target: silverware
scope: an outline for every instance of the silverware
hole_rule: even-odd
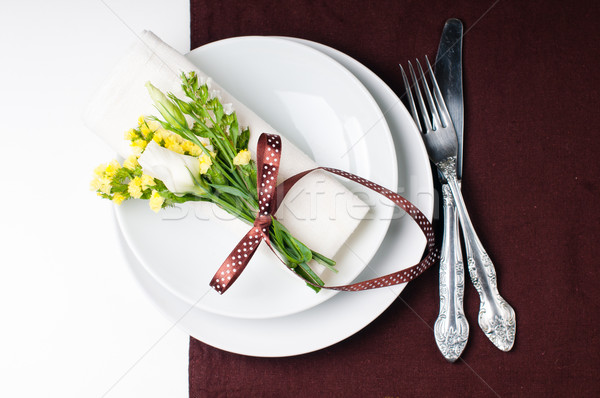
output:
[[[457,174],[458,139],[455,130],[429,62],[426,58],[429,75],[434,90],[432,95],[425,74],[418,60],[417,64],[424,93],[428,103],[426,107],[412,64],[408,64],[425,127],[425,133],[423,137],[430,159],[436,166],[447,182],[455,202],[464,236],[467,255],[467,262],[472,281],[480,297],[479,325],[486,335],[496,347],[504,351],[509,351],[513,347],[516,330],[516,318],[514,310],[500,295],[497,288],[496,273],[492,262],[483,247],[475,232],[463,199]],[[411,91],[403,69],[401,68],[408,93]],[[416,114],[416,108],[410,93],[411,110]]]
[[[462,159],[463,155],[464,116],[463,95],[462,70],[462,47],[463,27],[462,22],[458,19],[453,18],[448,20],[445,24],[439,45],[436,60],[434,66],[434,73],[442,95],[444,99],[457,136],[458,145],[457,164],[457,178],[461,181],[463,172],[463,163]]]
[[[438,347],[445,358],[451,362],[456,361],[462,353],[468,341],[469,326],[464,313],[463,303],[465,276],[459,232],[458,217],[450,188],[444,178],[440,175],[442,186],[444,226],[439,273],[439,284],[440,306],[439,314],[434,326],[434,334]],[[457,19],[450,19],[445,24],[439,44],[435,65],[435,74],[442,95],[445,99],[457,136],[459,150],[457,160],[457,178],[461,180],[462,168],[463,100],[462,93],[462,41],[463,29],[462,22]],[[417,121],[419,116],[412,115]]]

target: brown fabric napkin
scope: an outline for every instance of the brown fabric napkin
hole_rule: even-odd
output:
[[[357,59],[378,74],[399,96],[404,92],[397,64],[426,55],[434,60],[443,24],[450,17],[459,17],[465,25],[464,51],[465,95],[465,172],[462,189],[476,227],[497,268],[500,291],[517,312],[517,338],[512,352],[499,352],[476,326],[479,299],[469,280],[466,284],[465,308],[471,329],[469,342],[461,362],[447,364],[435,345],[432,328],[438,312],[437,269],[433,268],[411,284],[384,314],[356,335],[321,351],[290,358],[254,358],[223,352],[191,338],[189,375],[190,397],[279,396],[363,396],[386,397],[409,396],[600,396],[600,338],[598,322],[600,314],[599,266],[596,245],[600,230],[600,216],[596,208],[600,192],[599,152],[600,136],[596,124],[600,86],[598,72],[599,7],[596,3],[534,0],[527,2],[505,0],[481,2],[432,0],[420,1],[258,1],[252,2],[191,0],[192,48],[226,37],[249,35],[274,35],[299,37],[329,45]]]

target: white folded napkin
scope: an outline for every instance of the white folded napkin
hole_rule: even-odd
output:
[[[161,40],[151,32],[145,31],[141,36],[141,40],[134,44],[130,51],[115,68],[92,99],[84,115],[84,119],[88,127],[107,142],[119,155],[125,158],[131,154],[129,142],[124,139],[124,132],[135,125],[140,115],[158,115],[144,85],[148,81],[164,92],[171,92],[182,99],[186,98],[180,86],[180,73],[195,71],[201,80],[209,78],[182,55]],[[329,257],[333,257],[359,224],[368,211],[368,206],[330,175],[319,170],[305,177],[293,187],[275,215],[290,231],[293,235],[312,249]],[[231,103],[241,126],[248,126],[251,133],[249,147],[254,159],[258,137],[263,132],[282,135],[244,105],[235,99],[215,82],[211,82],[211,89],[218,91],[222,103]],[[282,155],[278,183],[297,173],[317,166],[313,161],[282,136]]]

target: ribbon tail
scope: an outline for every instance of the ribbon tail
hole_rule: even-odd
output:
[[[220,294],[223,294],[240,275],[248,264],[264,237],[259,228],[253,227],[240,241],[222,264],[213,277],[209,285]]]

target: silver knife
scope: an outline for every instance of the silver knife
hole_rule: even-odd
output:
[[[465,276],[460,242],[458,216],[452,195],[448,185],[442,180],[444,226],[439,276],[440,311],[434,327],[434,334],[438,347],[443,355],[448,361],[453,362],[461,355],[468,341],[469,326],[464,313],[463,302]],[[463,110],[462,81],[462,43],[463,29],[462,22],[457,19],[450,19],[445,24],[439,45],[435,66],[435,75],[440,89],[445,100],[458,137],[459,153],[457,168],[459,180],[462,174]]]
[[[516,331],[516,317],[513,309],[498,292],[495,268],[478,238],[473,232],[472,224],[467,226],[463,223],[463,230],[468,268],[471,279],[480,297],[480,306],[478,318],[479,326],[496,347],[504,351],[508,351],[513,347]],[[436,64],[436,78],[448,81],[441,90],[453,121],[459,142],[457,169],[457,178],[462,179],[463,125],[462,72],[462,68],[454,69],[450,60],[458,55],[458,64],[460,64],[460,54],[462,50],[462,40],[446,43],[449,47],[441,57],[440,62]],[[460,32],[462,38],[462,24],[459,20],[451,19],[446,23],[445,30]],[[467,215],[465,222],[470,223]],[[439,43],[441,48],[444,43]]]
[[[458,142],[457,176],[460,181],[462,179],[463,161],[462,163],[463,151],[463,121],[464,117],[463,96],[462,67],[462,48],[463,26],[461,20],[452,18],[448,20],[445,24],[439,45],[435,65],[435,76],[454,125],[457,136]]]

